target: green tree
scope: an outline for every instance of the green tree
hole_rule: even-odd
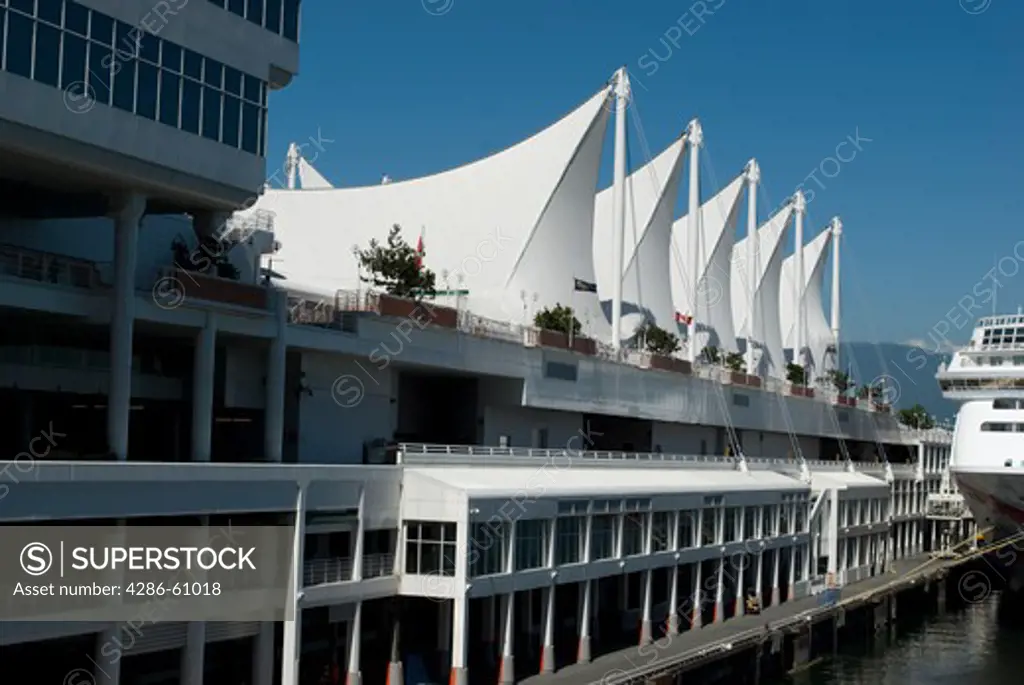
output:
[[[898,413],[898,418],[899,422],[911,428],[926,430],[933,428],[935,424],[933,418],[921,404],[916,404],[911,407],[906,409],[901,409]]]
[[[578,336],[581,330],[581,323],[575,317],[571,308],[557,304],[552,308],[546,308],[536,314],[534,318],[534,324],[537,328],[561,333],[569,335],[571,330],[573,337]]]
[[[803,365],[790,362],[786,367],[786,377],[788,381],[794,385],[802,386],[806,385],[806,371]]]
[[[361,268],[368,275],[361,276],[361,280],[383,288],[388,294],[398,297],[418,300],[424,297],[433,297],[436,293],[435,284],[436,278],[434,273],[422,265],[422,259],[425,253],[419,253],[401,237],[401,227],[396,224],[392,228],[388,236],[386,245],[381,245],[376,239],[372,239],[368,248],[357,252]]]
[[[724,364],[730,371],[738,373],[746,373],[746,367],[743,355],[733,352],[729,352],[726,357]]]
[[[643,345],[645,350],[651,353],[666,356],[670,356],[679,350],[681,345],[679,337],[659,327],[652,322],[646,322],[637,329],[636,334]]]
[[[714,365],[721,365],[723,362],[720,350],[715,345],[708,345],[701,351],[700,356],[707,364]]]

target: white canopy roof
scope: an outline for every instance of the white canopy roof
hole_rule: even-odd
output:
[[[468,289],[465,306],[478,315],[506,321],[521,321],[540,309],[573,301],[577,315],[589,334],[607,337],[607,326],[596,296],[580,293],[573,298],[573,277],[594,282],[593,250],[580,248],[592,245],[594,197],[606,125],[612,108],[607,105],[611,88],[605,87],[561,120],[519,144],[481,160],[432,176],[365,187],[293,191],[269,189],[254,206],[276,214],[275,233],[282,247],[273,258],[273,269],[290,280],[323,292],[361,287],[354,248],[365,248],[373,238],[383,242],[393,224],[402,225],[404,239],[414,246],[421,232],[424,237],[425,265],[437,274],[438,289]]]
[[[333,188],[332,184],[323,176],[304,158],[299,157],[297,173],[301,188],[308,190]]]
[[[802,300],[805,308],[805,319],[804,346],[808,365],[813,369],[813,377],[820,376],[825,370],[826,349],[833,343],[831,328],[825,316],[823,298],[824,275],[832,233],[828,227],[803,247],[805,280]],[[780,322],[784,344],[789,350],[793,348],[796,325],[796,317],[794,297],[795,265],[794,254],[784,260],[782,267],[782,284],[779,303]]]
[[[749,264],[749,235],[733,246],[732,275],[732,314],[737,337],[754,339],[756,368],[750,372],[780,378],[785,378],[785,364],[779,315],[779,293],[783,260],[783,239],[794,214],[793,206],[787,205],[759,228],[756,234],[753,265]],[[753,285],[748,274],[752,271],[754,275]],[[755,288],[753,300],[749,294]]]
[[[693,293],[693,277],[690,273],[688,214],[673,223],[671,258],[672,295],[676,312],[694,317],[697,323],[697,352],[710,344],[727,351],[738,352],[731,309],[732,299],[730,291],[731,263],[736,234],[736,223],[740,198],[746,183],[745,174],[740,174],[716,195],[700,206],[698,265],[699,277],[697,292]]]
[[[807,485],[792,477],[769,471],[742,472],[734,470],[714,470],[679,468],[600,468],[583,466],[554,472],[546,476],[535,467],[501,467],[491,466],[469,467],[438,466],[406,468],[407,473],[436,480],[444,485],[478,498],[514,497],[528,492],[534,497],[625,496],[667,494],[683,492],[788,490],[807,490]]]
[[[852,489],[883,489],[888,490],[889,486],[885,481],[863,473],[842,471],[815,471],[811,469],[811,490],[818,491],[828,489],[837,489],[841,490]]]
[[[622,338],[630,338],[647,317],[651,318],[659,326],[667,330],[675,330],[670,277],[670,255],[672,220],[683,164],[686,138],[685,134],[649,163],[638,169],[626,178],[625,195],[626,214],[625,225],[625,246],[622,270]],[[610,301],[613,295],[615,272],[613,256],[614,226],[613,187],[608,187],[595,197],[593,255],[599,295],[602,302],[606,302],[610,320]]]

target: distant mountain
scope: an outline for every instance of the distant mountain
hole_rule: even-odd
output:
[[[900,408],[906,408],[919,403],[930,413],[941,419],[952,419],[956,414],[959,405],[942,397],[935,375],[939,364],[946,356],[915,346],[893,343],[852,342],[839,345],[843,370],[852,370],[852,378],[859,386],[884,378],[889,389],[888,394],[893,403]]]

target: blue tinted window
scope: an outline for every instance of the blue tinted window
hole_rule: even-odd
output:
[[[251,22],[261,26],[263,25],[263,0],[248,0],[248,5],[246,18]]]
[[[260,143],[259,156],[266,156],[267,132],[267,114],[266,110],[261,108],[259,113],[260,117]]]
[[[233,147],[238,147],[239,139],[240,100],[233,96],[227,95],[224,99],[224,108],[222,138],[222,142]]]
[[[134,112],[135,98],[135,88],[137,60],[132,59],[115,62],[114,67],[113,89],[112,102],[113,106],[128,112]]]
[[[242,149],[253,154],[257,154],[259,147],[259,128],[260,124],[259,109],[256,105],[244,102],[242,112],[242,132],[241,145]]]
[[[244,16],[245,6],[245,0],[228,0],[227,6],[229,11],[238,15],[239,16]]]
[[[218,91],[209,87],[204,87],[203,92],[203,102],[202,135],[212,140],[220,140],[220,119],[222,99],[223,95]]]
[[[30,15],[34,15],[34,0],[9,0],[9,6],[13,9]]]
[[[164,71],[160,74],[161,81],[160,92],[160,122],[173,127],[178,127],[179,95],[179,91],[181,76]]]
[[[283,28],[283,34],[285,38],[297,42],[298,38],[300,0],[283,0],[284,5]]]
[[[60,55],[60,30],[46,24],[37,24],[35,48],[36,55],[35,70],[33,78],[37,81],[54,87],[58,87],[59,79]]]
[[[34,21],[26,17],[12,12],[8,16],[8,33],[6,47],[6,71],[31,79],[32,48]]]
[[[266,10],[265,25],[268,30],[279,34],[281,29],[281,10],[282,4],[281,0],[267,0],[266,5]]]
[[[231,67],[226,66],[224,70],[224,90],[233,95],[241,95],[242,73]]]
[[[184,74],[197,80],[202,80],[203,76],[202,70],[203,66],[203,58],[192,50],[184,49]]]
[[[114,20],[93,10],[91,13],[91,22],[90,37],[95,40],[112,47],[114,38]]]
[[[136,114],[153,120],[157,119],[158,73],[157,67],[141,61],[138,64],[138,84],[136,100]]]
[[[108,48],[91,43],[89,47],[88,72],[87,81],[98,103],[110,105],[110,87],[111,67],[113,63],[112,51]]]
[[[254,77],[246,74],[244,76],[244,98],[251,102],[259,104],[261,95],[260,81]]]
[[[86,42],[84,38],[65,33],[63,37],[62,70],[60,87],[65,90],[75,83],[84,83],[86,78]]]
[[[182,49],[178,46],[167,41],[162,41],[162,50],[161,63],[165,68],[177,73],[181,73],[182,63]]]
[[[140,33],[138,29],[124,22],[118,21],[116,24],[114,50],[116,59],[121,60],[133,60],[138,57],[140,49]]]
[[[140,31],[139,49],[139,54],[141,58],[154,64],[159,64],[160,52],[160,39],[154,35],[144,30]]]
[[[187,79],[183,79],[182,92],[181,117],[181,128],[191,133],[196,134],[200,133],[200,110],[202,86],[197,83]]]
[[[65,5],[64,16],[64,27],[68,30],[76,33],[82,36],[87,36],[88,32],[88,22],[89,12],[87,8],[75,2],[69,2]]]
[[[42,20],[57,26],[61,26],[62,16],[62,0],[37,0],[37,16]]]
[[[204,83],[218,88],[222,88],[223,78],[223,65],[215,60],[207,58],[205,60]]]

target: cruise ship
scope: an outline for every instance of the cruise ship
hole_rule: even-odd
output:
[[[998,539],[1020,534],[1024,522],[1024,461],[1019,451],[1019,440],[1015,434],[1024,431],[1024,380],[1020,378],[1019,367],[1024,364],[1024,315],[1019,314],[986,317],[979,320],[967,345],[956,352],[948,363],[941,366],[937,375],[945,397],[962,403],[957,416],[951,466],[957,485],[964,495],[979,524],[993,529],[992,536]]]
[[[327,130],[291,146],[284,169],[266,168],[268,92],[286,88],[299,70],[299,0],[160,2],[89,0],[0,0],[0,406],[5,417],[0,466],[0,523],[8,533],[21,526],[188,526],[202,531],[234,526],[272,526],[290,530],[284,620],[43,620],[50,614],[6,614],[0,626],[0,661],[8,672],[65,685],[280,685],[516,682],[741,615],[750,596],[763,608],[885,572],[891,562],[941,545],[927,511],[934,498],[949,497],[950,431],[901,427],[882,395],[854,393],[838,379],[840,220],[805,239],[806,202],[800,192],[767,216],[757,202],[761,168],[752,160],[709,194],[701,186],[704,129],[695,119],[665,149],[632,170],[626,165],[629,77],[625,69],[581,86],[577,102],[550,102],[552,125],[490,157],[432,175],[359,188],[334,188],[315,168],[317,156],[335,154]],[[359,253],[396,225],[438,282],[434,297],[400,298],[363,271]],[[656,352],[636,341],[637,327],[653,324],[685,342]],[[580,324],[564,332],[539,328],[537,315],[561,306]],[[612,127],[614,183],[597,187],[607,130]],[[6,550],[4,581],[19,577],[17,550]],[[831,257],[831,302],[826,319],[824,282]],[[690,210],[680,218],[673,210],[684,187]]]

